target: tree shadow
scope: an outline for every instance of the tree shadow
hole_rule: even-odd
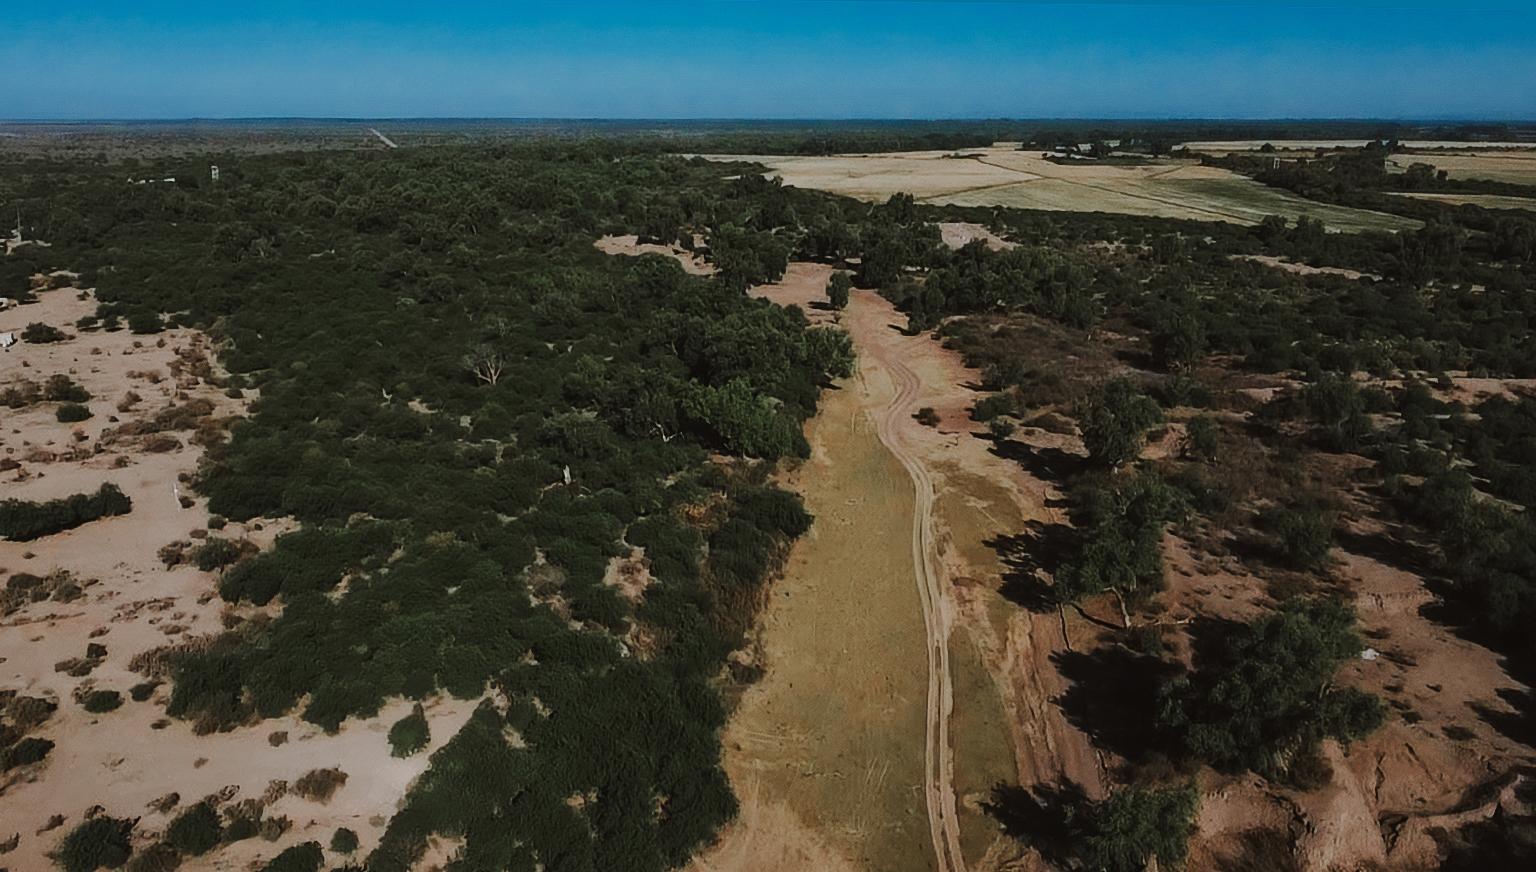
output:
[[[1470,708],[1484,721],[1505,737],[1528,747],[1536,748],[1536,691],[1504,688],[1497,691],[1498,695],[1512,710],[1496,709],[1490,706],[1474,702],[1469,704]]]
[[[1070,823],[1074,811],[1087,803],[1087,795],[1080,786],[1070,781],[1053,785],[1039,785],[1032,790],[1019,785],[996,784],[989,800],[982,802],[983,808],[1000,826],[1008,836],[1032,847],[1053,864],[1061,865],[1071,857],[1072,833]]]
[[[1429,552],[1422,547],[1413,544],[1390,532],[1364,534],[1341,528],[1336,533],[1335,538],[1337,545],[1347,551],[1370,559],[1397,570],[1426,578],[1434,576],[1438,571]]]
[[[996,440],[991,450],[995,455],[1018,463],[1034,477],[1057,483],[1068,481],[1085,471],[1089,465],[1088,458],[1052,447],[1034,447],[1015,440]]]
[[[1086,733],[1096,746],[1132,761],[1144,760],[1162,745],[1158,731],[1151,727],[1156,717],[1159,688],[1181,670],[1177,665],[1115,645],[1101,647],[1089,652],[1062,652],[1053,656],[1053,662],[1069,686],[1057,701],[1069,722]]]
[[[1053,574],[1077,546],[1077,532],[1065,524],[1047,524],[1031,520],[1023,533],[993,537],[984,543],[998,554],[1007,569],[1003,575],[1000,593],[1007,599],[1031,611],[1044,612],[1055,608],[1057,604],[1052,587],[1041,576],[1041,572]]]

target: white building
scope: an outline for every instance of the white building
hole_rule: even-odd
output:
[[[16,335],[12,332],[0,333],[0,349],[8,349],[17,343]]]

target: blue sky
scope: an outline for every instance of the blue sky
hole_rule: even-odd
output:
[[[1288,117],[1536,118],[1536,1],[1402,2],[1021,3],[1017,2],[587,3],[548,4],[427,2],[209,4],[144,2],[15,3],[0,13],[0,118],[160,118],[282,116],[375,117],[432,116],[682,118]]]

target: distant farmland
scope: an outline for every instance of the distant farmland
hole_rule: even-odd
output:
[[[1231,172],[1186,161],[1160,160],[1138,165],[1106,164],[1065,165],[1042,159],[1039,153],[995,147],[954,152],[914,152],[839,156],[705,155],[713,160],[758,162],[793,186],[817,189],[877,202],[897,193],[911,193],[918,201],[939,205],[997,206],[1058,211],[1098,212],[1256,224],[1268,215],[1315,217],[1334,231],[1414,229],[1419,223],[1398,216],[1313,202],[1258,183]]]
[[[1459,150],[1444,152],[1395,154],[1387,158],[1388,171],[1404,171],[1412,163],[1425,163],[1446,171],[1451,179],[1480,179],[1524,185],[1536,185],[1536,150],[1528,147],[1523,149],[1493,150]]]

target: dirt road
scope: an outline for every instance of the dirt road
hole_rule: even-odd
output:
[[[877,359],[871,362],[890,373],[897,389],[889,406],[879,418],[877,430],[880,439],[905,468],[912,480],[916,498],[911,541],[914,573],[917,582],[927,630],[928,689],[924,784],[930,831],[939,872],[963,872],[965,865],[961,850],[953,774],[953,755],[949,739],[949,724],[955,702],[949,662],[949,638],[953,617],[942,572],[937,567],[933,537],[934,486],[925,465],[902,437],[902,424],[916,412],[921,383],[913,371],[896,358]],[[860,348],[862,353],[878,355],[878,350],[867,345]]]

